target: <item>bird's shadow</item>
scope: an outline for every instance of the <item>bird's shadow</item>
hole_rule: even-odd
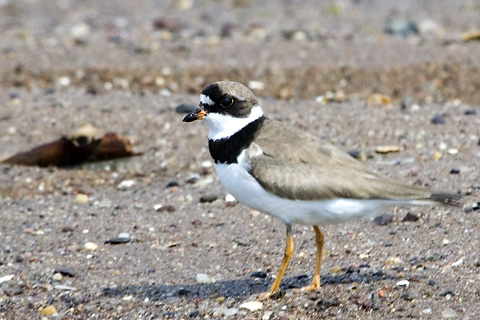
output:
[[[219,281],[212,283],[183,284],[173,285],[164,284],[144,285],[128,285],[121,287],[108,287],[102,289],[102,296],[106,297],[125,296],[131,295],[141,299],[147,298],[152,301],[167,300],[175,300],[181,297],[189,299],[216,297],[220,296],[224,297],[243,298],[264,292],[268,290],[273,280],[269,279],[250,278],[248,279]],[[322,286],[337,284],[354,283],[369,283],[389,279],[395,279],[394,276],[386,274],[381,271],[364,273],[348,271],[337,275],[327,275],[322,277]],[[310,284],[312,277],[305,274],[295,276],[282,279],[281,291],[294,288],[300,288]]]

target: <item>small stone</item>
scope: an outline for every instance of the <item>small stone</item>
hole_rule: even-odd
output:
[[[97,249],[98,247],[98,245],[92,242],[87,242],[86,244],[85,242],[84,249],[93,251]]]
[[[274,312],[272,311],[265,311],[262,317],[262,320],[269,320],[273,318]]]
[[[373,221],[376,224],[382,226],[390,224],[393,220],[393,219],[392,215],[385,213],[381,215],[374,218]]]
[[[132,179],[128,180],[124,180],[120,182],[117,186],[117,189],[120,190],[124,190],[129,188],[135,185],[136,183],[136,181]]]
[[[189,317],[194,318],[194,317],[198,317],[200,315],[200,311],[199,310],[196,310],[192,311],[189,315]]]
[[[7,282],[13,279],[14,278],[14,274],[10,274],[10,275],[1,276],[0,279],[0,284],[6,282]]]
[[[263,308],[263,304],[261,302],[257,301],[251,301],[243,303],[239,306],[239,308],[246,309],[250,311],[255,311],[260,310]]]
[[[214,201],[218,199],[218,196],[214,194],[205,194],[207,195],[202,195],[200,198],[200,202],[203,203],[209,203]]]
[[[157,204],[153,207],[155,211],[160,212],[173,212],[175,211],[175,207],[173,205]]]
[[[402,220],[402,222],[413,222],[419,220],[419,219],[418,215],[414,214],[415,213],[408,212]]]
[[[181,288],[177,291],[177,295],[182,296],[183,296],[187,295],[191,293],[191,291],[185,288]]]
[[[89,199],[88,195],[84,194],[77,194],[76,198],[76,202],[79,203],[86,203],[90,200]]]
[[[367,158],[365,152],[358,150],[355,149],[348,151],[349,155],[356,159],[361,160],[359,161],[365,162]]]
[[[267,273],[263,271],[256,271],[252,272],[250,276],[256,278],[265,278],[267,277]]]
[[[451,308],[449,307],[448,307],[442,311],[442,317],[445,318],[452,318],[457,317],[457,312]]]
[[[265,87],[265,83],[258,81],[252,80],[248,82],[248,87],[253,90],[263,90]]]
[[[188,104],[180,104],[175,108],[175,112],[181,114],[187,114],[192,112],[197,109],[197,107],[196,105]]]
[[[436,114],[438,115],[434,115],[430,120],[431,123],[434,124],[445,124],[445,114]]]
[[[451,148],[447,150],[447,154],[454,155],[459,153],[459,150],[454,148]]]
[[[386,33],[401,37],[406,37],[412,35],[418,34],[419,30],[416,24],[402,17],[398,16],[392,16],[387,19],[385,29]]]
[[[462,258],[458,260],[453,263],[452,262],[452,267],[456,267],[460,266],[463,262],[464,258]]]
[[[40,314],[46,316],[50,316],[54,314],[58,313],[56,309],[53,305],[51,305],[44,308],[39,311]]]
[[[423,314],[430,314],[432,313],[432,309],[431,308],[428,308],[424,309],[420,312]]]
[[[409,284],[409,281],[404,279],[404,280],[399,281],[396,283],[396,287],[397,286],[408,288]]]
[[[179,182],[175,180],[172,180],[168,182],[166,187],[169,188],[177,187],[179,186]]]
[[[366,102],[367,106],[376,106],[389,105],[391,102],[391,98],[388,96],[381,94],[375,93],[377,94],[372,94],[369,96],[367,98]]]
[[[435,151],[433,157],[434,160],[440,160],[443,156],[443,154],[441,152],[437,151]]]
[[[396,265],[398,265],[402,263],[402,260],[398,257],[388,257],[386,260],[385,264]]]
[[[383,154],[393,153],[403,151],[403,147],[396,145],[386,145],[384,146],[378,146],[375,150],[376,153]]]
[[[234,196],[230,194],[227,194],[225,198],[225,200],[227,204],[227,205],[232,206],[236,204],[237,202]]]
[[[331,268],[330,271],[331,273],[336,274],[340,273],[342,270],[343,269],[339,266],[335,266]]]
[[[63,277],[61,273],[57,272],[58,273],[54,273],[53,277],[52,275],[52,280],[55,281],[62,281],[63,279]]]
[[[65,87],[70,85],[71,84],[71,80],[70,78],[66,76],[59,77],[57,82],[60,86],[64,86]]]
[[[442,241],[443,245],[445,246],[449,244],[451,242],[447,239],[445,237]]]
[[[212,309],[214,317],[216,318],[222,316],[227,317],[235,315],[238,313],[238,309],[236,308],[217,307],[216,307]]]
[[[216,280],[210,277],[206,274],[197,274],[196,277],[196,281],[199,283],[214,283],[215,281]]]
[[[130,242],[132,240],[128,237],[118,237],[116,238],[110,238],[105,241],[106,244],[110,244],[114,245],[118,244],[122,244]]]
[[[69,267],[62,266],[54,269],[54,273],[59,273],[65,276],[73,277],[77,274],[76,273],[74,269]]]
[[[460,170],[455,168],[453,168],[450,170],[450,174],[459,174],[460,172]]]
[[[58,290],[73,291],[77,290],[77,288],[71,286],[63,285],[56,285],[55,284],[54,289]]]

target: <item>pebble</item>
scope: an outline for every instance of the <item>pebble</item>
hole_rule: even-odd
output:
[[[376,153],[383,154],[393,153],[403,151],[403,147],[396,145],[385,145],[383,146],[378,146],[375,150]]]
[[[256,278],[265,278],[267,277],[267,273],[263,271],[256,271],[252,272],[250,276]]]
[[[200,198],[200,202],[203,203],[210,203],[218,199],[218,196],[214,194],[205,194],[207,195],[202,195]]]
[[[430,120],[431,123],[434,124],[445,124],[445,115],[443,114],[436,114],[438,115],[434,115]]]
[[[61,273],[57,272],[58,273],[54,273],[53,277],[52,275],[52,280],[55,281],[62,281],[63,279],[63,275]]]
[[[402,220],[402,222],[413,222],[419,220],[419,216],[413,213],[409,212],[408,212]]]
[[[392,16],[387,19],[385,29],[385,33],[395,35],[403,38],[412,35],[418,34],[419,30],[416,24],[402,17],[396,16]]]
[[[135,185],[136,183],[136,181],[132,179],[128,180],[124,180],[120,182],[117,186],[117,189],[120,190],[124,190],[129,188]]]
[[[448,307],[442,311],[442,317],[445,318],[452,318],[457,317],[457,312],[451,308],[449,307]]]
[[[237,314],[239,310],[236,308],[229,308],[221,307],[217,307],[212,309],[215,318],[222,315],[226,317],[233,316]]]
[[[216,280],[210,277],[206,274],[197,274],[196,277],[196,281],[199,283],[214,283],[215,281]]]
[[[265,311],[262,317],[262,320],[269,320],[273,318],[274,312],[272,311]]]
[[[435,21],[431,19],[425,19],[421,21],[420,21],[418,25],[419,32],[424,36],[437,37],[443,36],[445,32],[441,26]]]
[[[90,200],[89,199],[88,195],[84,194],[77,194],[76,198],[76,202],[79,203],[86,203]]]
[[[10,274],[10,275],[1,276],[0,279],[0,284],[6,282],[7,282],[13,279],[14,278],[14,274]]]
[[[51,305],[44,308],[39,311],[40,314],[46,316],[50,316],[54,314],[58,313],[56,309],[53,305]]]
[[[70,85],[71,84],[71,80],[70,78],[66,76],[64,76],[60,77],[57,81],[57,82],[60,86],[64,86],[65,87]]]
[[[452,262],[452,267],[456,267],[460,266],[463,262],[464,258],[462,258],[458,260],[453,263]]]
[[[449,244],[451,242],[447,239],[445,237],[442,241],[443,245],[445,246]]]
[[[367,106],[376,106],[387,105],[391,103],[391,98],[388,96],[380,94],[371,94],[371,95],[367,97],[366,102]]]
[[[432,309],[431,308],[427,308],[423,310],[420,312],[423,314],[431,314],[432,313]]]
[[[168,188],[178,187],[179,186],[179,182],[175,180],[172,180],[168,182],[166,186]]]
[[[65,276],[74,277],[76,274],[75,269],[67,267],[62,266],[60,267],[55,268],[53,272],[55,273],[59,273]]]
[[[55,284],[54,289],[60,290],[73,291],[77,290],[77,288],[71,286],[63,285],[56,285]]]
[[[248,87],[253,90],[263,90],[265,87],[265,83],[258,81],[252,80],[248,82]]]
[[[358,150],[355,149],[348,151],[348,154],[354,158],[360,160],[361,162],[365,162],[367,158],[365,152]]]
[[[398,257],[388,257],[386,260],[385,264],[397,265],[401,264],[402,260]]]
[[[409,284],[409,281],[407,280],[400,280],[402,281],[398,281],[396,284],[396,286],[400,286],[403,287],[408,288]]]
[[[233,205],[237,203],[237,202],[234,196],[230,194],[227,194],[225,198],[225,200],[228,206],[229,205]]]
[[[453,169],[450,169],[450,174],[459,174],[460,172],[460,170],[455,168],[451,168]]]
[[[92,242],[87,242],[86,244],[85,242],[84,249],[94,251],[92,250],[96,250],[98,247],[98,245]]]
[[[116,238],[110,238],[105,241],[106,244],[111,244],[113,245],[118,244],[122,244],[130,242],[132,240],[128,237],[118,237]]]
[[[239,308],[246,309],[250,311],[255,311],[260,310],[263,308],[263,304],[261,302],[257,301],[251,301],[243,303],[239,306]]]
[[[153,209],[158,212],[173,212],[175,211],[175,207],[172,205],[157,204],[153,206]]]
[[[392,215],[385,213],[381,215],[374,218],[373,221],[376,224],[382,226],[390,224],[393,220],[393,219]]]

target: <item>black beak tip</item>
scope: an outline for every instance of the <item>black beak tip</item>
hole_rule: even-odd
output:
[[[197,117],[195,113],[193,112],[191,113],[190,113],[183,118],[183,122],[191,122],[197,120]]]

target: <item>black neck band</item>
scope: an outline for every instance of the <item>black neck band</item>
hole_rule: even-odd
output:
[[[248,148],[255,136],[257,131],[261,126],[266,118],[263,115],[231,136],[230,137],[214,140],[209,139],[209,151],[215,163],[227,163],[225,164],[237,163],[237,158],[244,149]]]

